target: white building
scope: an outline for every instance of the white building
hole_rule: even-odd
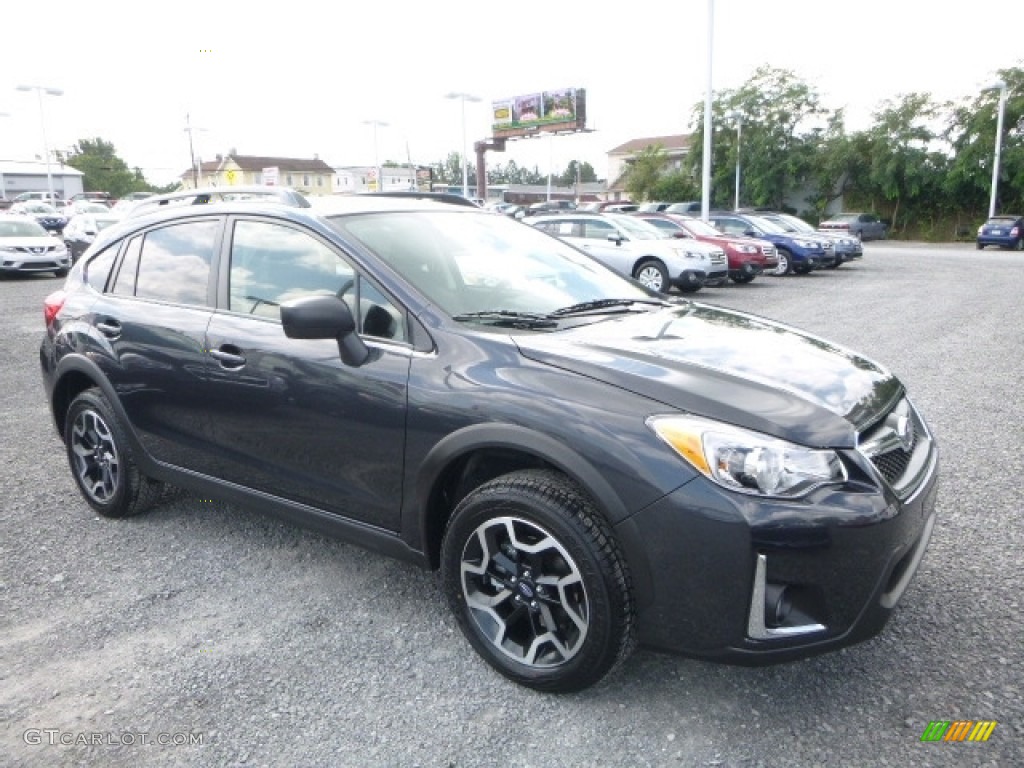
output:
[[[0,198],[12,199],[23,192],[48,192],[47,165],[41,161],[0,161]],[[67,165],[52,161],[50,165],[50,177],[52,181],[53,191],[58,198],[67,199],[76,194],[83,192],[83,173]]]

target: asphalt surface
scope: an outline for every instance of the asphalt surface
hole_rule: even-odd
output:
[[[937,528],[920,569],[882,635],[860,645],[813,659],[765,668],[731,667],[643,651],[595,688],[569,697],[538,694],[506,682],[474,655],[446,610],[436,575],[229,505],[178,492],[144,516],[123,521],[102,520],[90,511],[74,487],[43,396],[36,355],[43,327],[42,298],[62,283],[49,277],[0,280],[0,468],[0,766],[539,766],[1015,766],[1024,764],[1021,478],[1024,474],[1021,315],[1024,255],[961,247],[869,242],[862,262],[803,277],[759,278],[753,284],[702,290],[695,298],[775,317],[844,344],[888,365],[903,379],[943,449]],[[999,723],[986,743],[921,743],[922,732],[933,720],[994,720]]]

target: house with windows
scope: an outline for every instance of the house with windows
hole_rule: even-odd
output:
[[[660,147],[668,159],[664,173],[673,173],[682,169],[684,159],[690,150],[692,134],[678,134],[632,139],[612,149],[607,153],[608,163],[608,186],[606,192],[606,200],[618,200],[626,198],[625,181],[632,161],[644,150],[652,146]]]
[[[255,185],[267,184],[291,187],[307,195],[331,195],[335,169],[315,155],[313,159],[264,156],[239,155],[232,149],[227,155],[218,154],[214,160],[198,163],[196,169],[189,169],[180,176],[185,189],[212,186]]]

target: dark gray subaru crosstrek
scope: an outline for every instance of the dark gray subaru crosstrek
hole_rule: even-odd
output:
[[[495,669],[518,683],[548,691],[576,691],[599,680],[639,644],[722,661],[756,663],[792,659],[858,642],[879,632],[918,567],[934,524],[938,452],[926,425],[895,376],[865,357],[769,320],[653,293],[553,237],[502,216],[434,201],[354,197],[305,210],[254,201],[179,208],[127,221],[93,245],[45,306],[46,332],[39,352],[45,389],[75,479],[87,503],[103,516],[122,517],[143,511],[166,482],[286,518],[442,572],[444,589],[468,641]]]

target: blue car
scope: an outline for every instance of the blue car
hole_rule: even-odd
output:
[[[835,249],[833,243],[824,237],[819,237],[812,233],[799,233],[787,232],[774,223],[756,215],[732,212],[711,212],[708,217],[711,224],[727,234],[758,238],[772,242],[777,249],[778,265],[775,271],[775,275],[784,275],[793,273],[804,274],[823,267],[835,266]]]
[[[995,245],[1005,249],[1010,249],[1020,251],[1024,250],[1024,217],[1011,215],[1000,215],[989,218],[978,230],[977,239],[977,249],[981,250],[988,245]]]

